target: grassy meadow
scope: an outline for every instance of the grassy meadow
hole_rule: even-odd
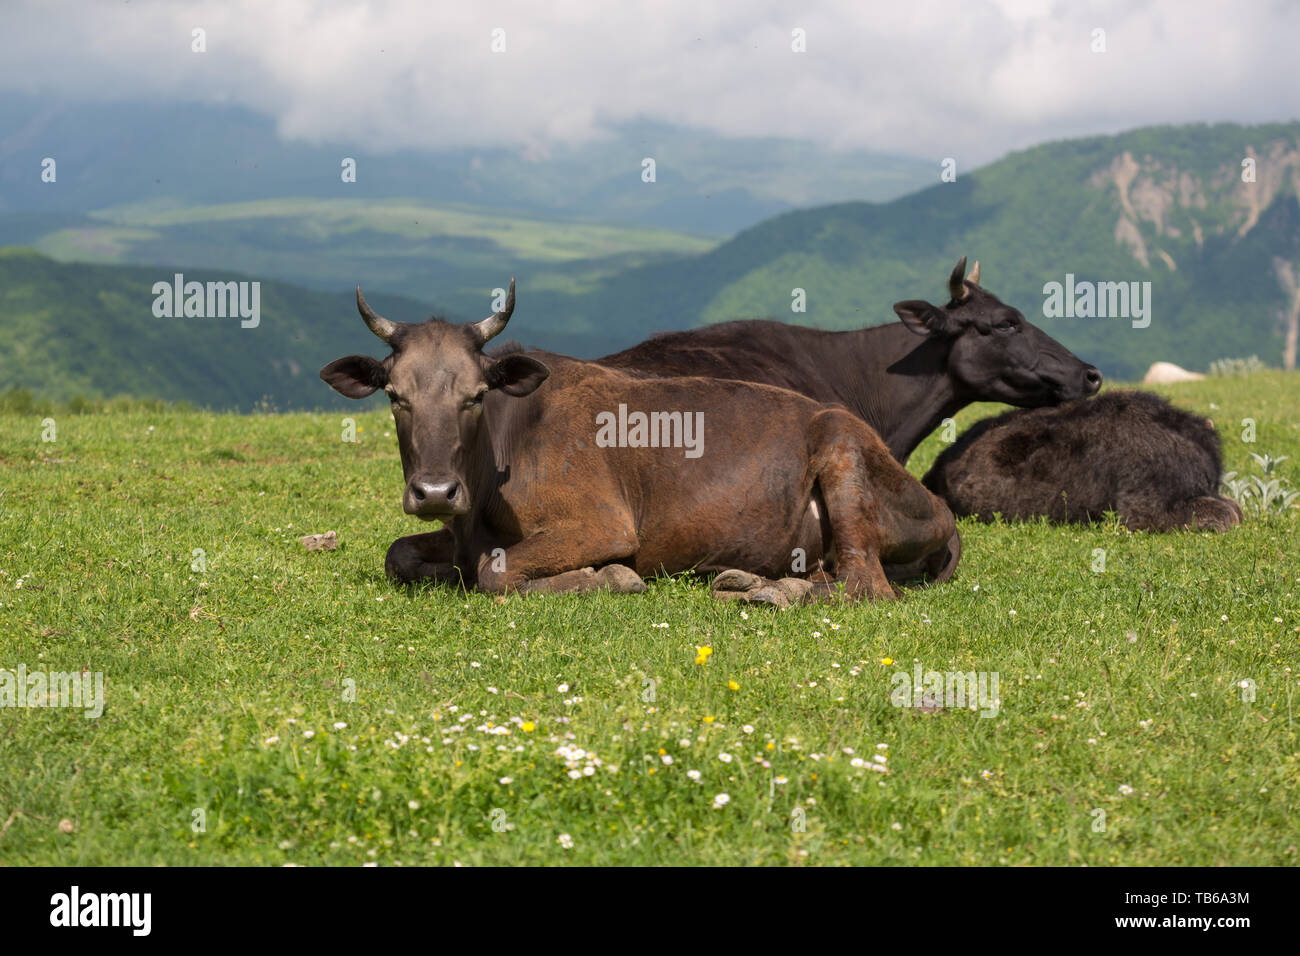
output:
[[[400,464],[387,410],[357,413],[357,443],[343,442],[341,414],[229,415],[113,401],[79,410],[0,410],[0,668],[103,673],[106,705],[96,720],[73,708],[0,708],[0,864],[287,864],[1296,865],[1300,840],[1300,510],[1255,517],[1228,535],[1131,533],[1110,522],[1091,527],[963,523],[964,557],[952,582],[876,605],[799,607],[784,611],[715,602],[699,580],[657,580],[643,596],[490,596],[390,585],[381,568],[390,541],[423,528],[400,512]],[[1167,387],[1161,392],[1215,420],[1230,471],[1255,472],[1250,452],[1291,457],[1274,472],[1300,485],[1300,375],[1270,373]],[[893,707],[891,677],[923,670],[997,672],[999,709],[991,718],[969,709]],[[339,550],[307,553],[298,536],[335,529]],[[935,434],[909,463],[919,477],[942,445]],[[962,427],[996,409],[986,406],[965,411]],[[1244,418],[1255,421],[1255,443],[1242,442]]]

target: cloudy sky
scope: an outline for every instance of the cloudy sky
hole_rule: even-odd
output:
[[[512,2],[240,0],[218,3],[6,0],[0,36],[0,88],[54,98],[148,100],[239,104],[275,118],[282,136],[317,142],[366,138],[376,153],[404,147],[509,146],[544,155],[549,146],[597,137],[610,125],[644,117],[734,135],[781,136],[928,158],[958,156],[978,164],[1034,142],[1158,123],[1292,120],[1300,113],[1299,2],[1260,0],[1228,4],[1197,0],[1107,0],[1090,4],[1041,0],[730,2],[682,0],[625,3],[567,0]],[[206,53],[191,51],[194,29],[206,31]],[[794,30],[804,30],[807,52],[792,51]],[[1095,30],[1104,30],[1105,52],[1093,52]]]

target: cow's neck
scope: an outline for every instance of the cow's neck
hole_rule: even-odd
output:
[[[852,384],[853,392],[845,397],[853,410],[876,428],[895,458],[904,464],[917,445],[945,419],[952,416],[969,402],[958,394],[947,368],[950,341],[915,335],[900,322],[846,333],[849,346],[836,362],[841,365],[845,355],[862,374],[845,376],[844,381]]]

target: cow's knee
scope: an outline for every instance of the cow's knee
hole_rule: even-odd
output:
[[[451,563],[450,534],[444,542],[442,531],[429,534],[419,534],[399,538],[390,545],[385,557],[385,571],[388,577],[398,583],[407,584],[428,580],[443,580],[454,575],[454,568]]]
[[[385,572],[389,578],[399,583],[409,583],[418,579],[417,568],[418,561],[414,550],[409,542],[403,537],[393,542],[387,551],[385,558]]]

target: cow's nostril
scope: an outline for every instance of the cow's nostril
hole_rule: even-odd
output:
[[[1100,388],[1103,378],[1101,372],[1095,367],[1090,366],[1085,370],[1084,377],[1090,394],[1095,394]]]
[[[459,479],[453,478],[443,481],[433,481],[422,479],[412,480],[409,484],[404,502],[407,512],[424,516],[456,511],[462,507],[457,499],[461,497],[461,484]]]

